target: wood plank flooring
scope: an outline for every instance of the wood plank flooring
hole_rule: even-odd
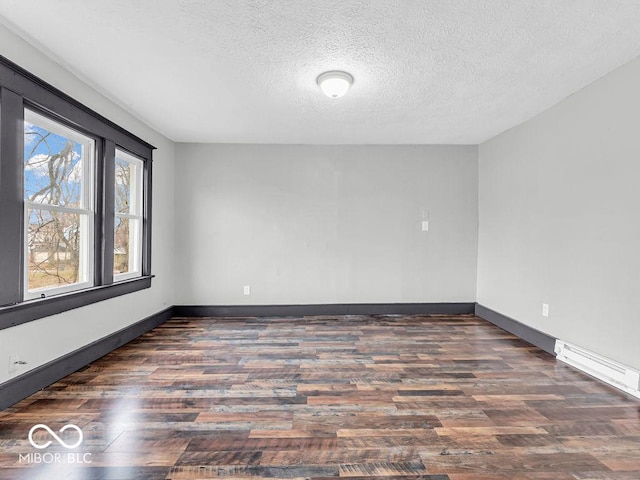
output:
[[[200,319],[176,318],[96,362],[0,413],[0,479],[146,479],[273,478],[326,480],[338,477],[402,480],[621,480],[640,479],[640,402],[555,361],[553,357],[473,315],[454,316],[365,316],[292,318]],[[51,440],[49,447],[36,450],[28,441],[28,432],[35,424],[47,424],[67,445],[79,438],[73,429],[60,433],[60,428],[69,423],[79,426],[84,435],[81,446],[68,450],[42,428],[34,432],[33,440],[40,446]]]

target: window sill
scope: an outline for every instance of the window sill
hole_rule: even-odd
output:
[[[30,290],[24,293],[25,299],[20,303],[26,302],[30,302],[34,300],[48,298],[68,294],[82,292],[94,287],[94,285],[88,282],[79,282],[77,283],[60,287],[53,287]],[[26,278],[25,283],[28,281]]]
[[[93,287],[84,290],[53,296],[47,298],[28,300],[11,306],[0,307],[0,330],[35,320],[92,304],[108,299],[145,289],[150,287],[152,276],[144,276],[133,279],[121,281],[109,285]]]

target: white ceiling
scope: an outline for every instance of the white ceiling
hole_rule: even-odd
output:
[[[636,0],[134,0],[1,0],[0,21],[113,100],[174,141],[197,142],[331,144],[476,144],[528,119],[640,54],[640,1]],[[321,72],[335,69],[346,70],[356,78],[347,96],[337,100],[324,97],[314,81]]]

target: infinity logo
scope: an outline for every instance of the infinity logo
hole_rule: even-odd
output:
[[[47,448],[53,442],[50,440],[41,445],[36,443],[33,438],[33,433],[39,429],[43,429],[47,431],[59,444],[68,449],[72,449],[77,447],[82,443],[83,437],[82,430],[77,426],[73,424],[68,424],[62,427],[59,431],[60,434],[69,429],[77,430],[79,437],[77,442],[70,445],[66,443],[53,431],[45,424],[37,424],[30,429],[28,437],[29,441],[34,448],[41,449]]]

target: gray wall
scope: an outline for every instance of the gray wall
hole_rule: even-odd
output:
[[[205,305],[424,302],[471,302],[475,301],[477,250],[477,147],[403,146],[313,146],[177,144],[176,149],[176,275],[176,303]],[[421,232],[422,217],[430,221],[430,232]],[[243,285],[251,285],[251,296],[243,296]]]
[[[640,295],[640,60],[636,59],[529,121],[479,146],[479,218],[478,303],[556,336],[640,369],[640,315],[637,301]],[[546,318],[541,315],[541,303],[550,304],[550,316]]]

